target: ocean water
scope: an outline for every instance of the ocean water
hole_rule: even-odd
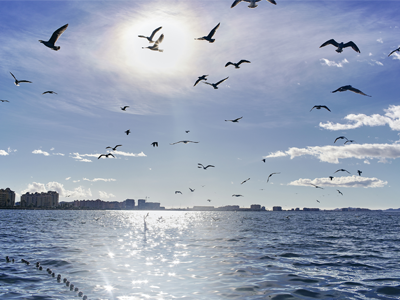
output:
[[[0,210],[0,299],[81,299],[78,294],[46,272],[47,268],[67,279],[90,299],[140,300],[145,299],[386,299],[400,299],[400,213],[366,212],[185,212],[163,211],[94,211]],[[43,266],[42,272],[35,267],[37,261]],[[16,259],[14,263],[6,261],[5,256]],[[31,265],[22,264],[21,259],[29,261]]]

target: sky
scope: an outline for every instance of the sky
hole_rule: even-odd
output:
[[[0,1],[0,99],[10,102],[0,102],[0,188],[10,188],[16,192],[16,202],[26,192],[58,191],[61,201],[87,200],[122,201],[126,199],[145,199],[169,208],[182,208],[205,205],[219,206],[260,204],[268,209],[279,205],[284,209],[311,207],[326,209],[353,207],[383,209],[399,207],[400,109],[399,96],[400,52],[389,53],[400,46],[399,1],[313,1],[277,0],[277,6],[265,1],[257,2],[257,8],[248,8],[249,3],[243,1],[231,9],[233,0],[209,1],[145,0],[136,1]],[[66,23],[68,27],[55,44],[62,48],[56,52],[37,41],[48,40],[54,31]],[[360,54],[349,47],[338,53],[333,45],[319,47],[330,38],[342,43],[353,41],[360,50]],[[163,53],[144,48],[153,45],[137,35],[148,36],[161,25],[154,38],[165,35],[159,46]],[[331,92],[344,85],[351,85],[372,97],[350,92]],[[193,86],[198,77],[207,74],[207,83],[215,83],[229,76],[216,90],[203,81]],[[206,35],[219,23],[214,43],[195,39]],[[232,66],[224,67],[227,62],[237,62],[242,59],[249,60],[237,69]],[[16,86],[10,72],[18,79],[33,81]],[[315,105],[325,105],[332,111],[312,109]],[[198,168],[198,163],[216,166],[205,169]],[[112,152],[115,158],[97,157]],[[122,145],[114,151],[105,147]],[[199,143],[176,143],[186,140]],[[58,94],[41,94],[50,90]],[[224,121],[240,118],[239,122]]]

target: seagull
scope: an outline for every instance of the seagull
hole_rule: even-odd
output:
[[[114,147],[109,147],[111,146],[106,147],[106,149],[110,148],[114,151],[115,151],[117,147],[121,146],[123,145],[117,145]]]
[[[126,111],[127,108],[129,108],[129,106],[125,106],[120,108],[122,109],[120,110]]]
[[[154,142],[150,144],[153,146],[154,147],[158,147],[158,142]]]
[[[314,108],[319,109],[324,108],[330,112],[332,111],[326,106],[324,105],[316,105],[309,111],[311,112]]]
[[[342,195],[344,194],[339,190],[337,188],[338,193]]]
[[[344,136],[341,136],[337,137],[334,142],[335,144],[337,140],[340,139],[346,139],[347,142],[348,139]]]
[[[63,32],[67,29],[68,25],[69,24],[67,24],[54,31],[54,32],[51,37],[48,41],[39,40],[39,42],[43,43],[43,44],[51,49],[56,51],[60,50],[60,46],[55,46],[55,44]]]
[[[203,83],[213,86],[214,89],[218,89],[218,88],[217,86],[229,78],[230,77],[227,77],[223,79],[216,83],[212,83],[204,82]]]
[[[343,86],[339,88],[334,91],[332,91],[332,93],[339,92],[343,92],[348,90],[353,92],[359,94],[366,96],[371,97],[371,96],[364,93],[358,89],[355,88],[350,85],[345,85],[347,86]]]
[[[276,174],[280,174],[280,172],[274,172],[276,173],[272,173],[268,176],[267,180],[267,184],[269,182],[269,178],[273,175]]]
[[[2,102],[10,102],[7,100],[0,100]]]
[[[360,51],[356,44],[354,42],[350,41],[344,44],[343,42],[339,43],[338,43],[333,39],[331,39],[322,44],[319,48],[323,47],[327,45],[332,45],[336,47],[337,47],[336,52],[341,53],[343,50],[343,48],[350,47],[355,51],[359,53],[360,53]]]
[[[212,43],[216,40],[211,38],[213,37],[213,36],[218,28],[219,28],[220,24],[219,22],[210,32],[207,36],[204,36],[199,38],[195,38],[195,40],[206,40],[210,43]]]
[[[211,202],[211,199],[206,200],[209,202]]]
[[[185,133],[189,133],[191,131],[187,130],[186,129]]]
[[[338,169],[338,170],[333,173],[335,173],[341,171],[346,172],[350,174],[351,173],[344,169]]]
[[[234,63],[230,62],[230,61],[226,63],[225,67],[229,66],[230,65],[234,65],[236,69],[240,68],[240,64],[245,63],[251,63],[250,61],[246,60],[241,60],[237,63]]]
[[[265,163],[266,161],[265,157],[264,159],[261,160]]]
[[[343,144],[355,142],[355,140],[348,140]]]
[[[319,200],[315,200],[319,203],[321,202]]]
[[[251,179],[249,178],[245,180],[240,183],[242,184],[248,181],[249,180]]]
[[[233,120],[224,120],[226,121],[237,122],[244,117],[241,117]]]
[[[200,142],[190,141],[184,140],[186,141],[181,141],[170,144],[171,145],[177,144],[180,143],[185,143],[183,144],[192,143],[198,143]]]
[[[235,0],[231,6],[231,8],[235,7],[236,5],[242,1],[250,3],[249,8],[255,8],[259,5],[256,4],[256,2],[260,2],[262,0]],[[275,5],[278,4],[273,0],[266,0],[269,2]]]
[[[235,194],[233,194],[232,197],[243,197],[243,195]]]
[[[358,170],[357,173],[358,171],[359,176],[361,176],[362,172],[363,171]]]
[[[19,83],[23,83],[24,82],[28,83],[32,83],[31,81],[23,80],[17,80],[15,76],[14,77],[13,73],[10,72],[10,73],[14,79],[16,81],[14,82],[16,86],[19,86]]]
[[[162,52],[164,51],[158,48],[159,44],[163,41],[164,37],[164,34],[160,34],[162,35],[156,40],[152,46],[144,47],[141,48],[143,49],[147,48],[154,51],[156,51]]]
[[[205,166],[200,163],[198,163],[198,168],[203,168],[205,170],[209,167],[214,167],[216,166],[210,165]]]
[[[179,194],[177,193],[182,194],[182,192],[180,191],[175,191],[175,194]]]
[[[149,37],[148,37],[141,35],[137,36],[141,38],[146,38],[149,42],[150,43],[154,43],[155,41],[153,39],[154,35],[163,27],[159,27],[155,29]]]
[[[189,188],[191,192],[194,192],[196,190],[194,189]]]
[[[400,52],[400,47],[392,51],[391,52],[388,56],[388,57],[392,55],[393,53],[397,51],[398,52]]]
[[[130,129],[129,129],[124,132],[128,135],[129,135],[130,131],[131,133]]]
[[[46,91],[42,93],[42,95],[45,94],[58,94],[56,92],[52,91]]]
[[[311,183],[310,182],[311,185],[317,188],[324,189],[320,187]]]
[[[111,156],[115,158],[115,156],[111,153],[107,153],[109,154],[102,154],[97,158],[99,159],[103,156],[107,157],[107,159],[110,155]]]
[[[332,181],[334,177],[333,176],[329,176],[330,180]]]
[[[207,80],[207,78],[206,77],[210,75],[203,75],[199,77],[198,78],[196,81],[194,85],[195,86],[202,80]]]

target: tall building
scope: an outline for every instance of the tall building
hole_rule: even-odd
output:
[[[274,206],[273,209],[273,211],[282,211],[282,207],[280,206]]]
[[[10,189],[11,188],[8,188],[4,189],[0,189],[0,207],[13,207],[15,204],[15,192]]]
[[[23,194],[21,197],[21,207],[25,207],[46,208],[53,208],[58,207],[59,203],[59,195],[57,192],[53,191],[48,191],[47,193],[41,192],[43,193],[29,193]]]

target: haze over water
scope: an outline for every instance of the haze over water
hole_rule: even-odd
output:
[[[195,212],[151,211],[144,224],[145,211],[22,211],[0,210],[1,245],[0,278],[0,299],[78,299],[77,295],[44,271],[49,268],[66,278],[91,299],[315,299],[400,299],[399,257],[400,249],[399,237],[400,213],[369,212]],[[45,270],[39,271],[33,266],[38,260]],[[5,255],[15,259],[16,263],[6,263]],[[20,262],[22,258],[32,263],[28,266]]]

